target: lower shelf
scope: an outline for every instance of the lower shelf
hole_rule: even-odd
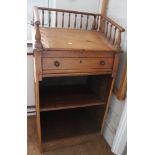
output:
[[[41,149],[43,152],[56,149],[59,148],[59,149],[68,146],[66,147],[76,145],[88,142],[92,142],[97,139],[100,140],[100,138],[103,142],[103,136],[99,133],[91,133],[93,134],[82,135],[68,138],[60,139],[54,141],[44,142],[42,143],[41,148]]]
[[[48,112],[41,113],[41,118],[42,132],[42,136],[43,142],[48,141],[60,139],[65,137],[71,137],[92,133],[96,133],[100,131],[100,125],[96,116],[97,112],[97,109],[93,110],[90,110],[90,108],[78,108],[76,109],[68,110],[64,110]]]
[[[68,145],[74,143],[76,144],[81,142],[86,141],[99,134],[101,130],[101,120],[102,114],[101,116],[100,110],[104,111],[103,110],[104,106],[96,106],[95,108],[93,107],[70,109],[56,111],[46,112],[42,112],[41,115],[41,121],[42,141],[42,145],[45,147],[55,148],[58,146]]]

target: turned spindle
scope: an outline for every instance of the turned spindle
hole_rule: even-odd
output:
[[[62,29],[64,26],[64,11],[62,14]]]
[[[109,36],[108,40],[110,41],[112,32],[112,28],[113,26],[114,25],[110,24],[110,29]]]
[[[56,16],[55,23],[55,27],[59,26],[58,25],[58,12],[56,10]]]
[[[82,23],[83,15],[81,13],[81,18],[80,25],[80,29],[82,29]]]
[[[106,23],[105,19],[102,20],[101,31],[104,35],[105,33],[105,23]]]
[[[39,48],[37,49],[42,48],[41,43],[41,36],[39,28],[40,23],[41,22],[37,21],[35,23],[35,32],[36,30],[35,35],[35,48]]]
[[[49,16],[48,20],[49,18],[49,28],[51,25],[51,11],[48,11]]]
[[[106,29],[105,36],[107,39],[108,31],[108,27],[109,23],[110,22],[106,21]]]
[[[86,27],[86,31],[88,29],[88,25],[89,15],[87,15]]]
[[[96,26],[96,16],[94,16],[93,25],[92,26],[92,30],[94,30]]]
[[[74,24],[74,28],[76,28],[76,24],[77,14],[75,14],[75,19]]]
[[[122,31],[118,30],[118,34],[116,42],[116,47],[119,49],[121,49],[121,45],[120,47],[121,41],[121,32]]]
[[[114,46],[116,36],[116,32],[117,28],[116,26],[114,29],[113,40],[112,38],[112,43]]]
[[[69,12],[68,24],[68,28],[70,28],[70,20],[71,14]]]
[[[99,16],[97,16],[97,19],[95,28],[97,31],[98,28]]]

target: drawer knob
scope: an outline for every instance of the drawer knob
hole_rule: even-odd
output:
[[[105,61],[101,60],[103,61],[100,61],[100,65],[105,65]]]
[[[57,67],[61,66],[60,65],[60,62],[58,61],[54,61],[54,65]]]

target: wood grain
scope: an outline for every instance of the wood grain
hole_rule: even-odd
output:
[[[104,21],[102,20],[104,15],[105,16],[106,16],[106,12],[108,1],[109,0],[102,0],[102,5],[101,12],[101,16],[100,27],[100,31],[102,31],[103,25],[102,25]]]
[[[39,86],[38,81],[35,81],[34,86],[35,86],[34,90],[35,88],[35,99],[36,113],[36,122],[37,130],[38,142],[39,146],[41,146],[42,140],[41,135],[41,131],[40,116],[40,110],[39,95]]]
[[[120,86],[117,93],[117,98],[120,100],[124,100],[126,98],[127,84],[127,59],[126,57],[126,62],[124,66],[121,80]]]
[[[120,61],[120,54],[115,54],[114,62],[113,66],[113,70],[112,77],[116,77],[119,63]]]
[[[41,37],[41,41],[44,49],[52,48],[59,49],[78,50],[89,50],[112,51],[116,51],[116,49],[109,43],[104,38],[102,34],[102,33],[92,31],[76,30],[72,29],[46,28],[40,28]]]
[[[107,4],[107,0],[103,1],[103,2],[101,14],[96,14],[92,13],[75,11],[69,10],[56,9],[50,8],[38,7],[34,6],[33,10],[34,24],[36,32],[35,31],[36,48],[42,47],[41,44],[41,40],[40,31],[39,24],[40,26],[39,11],[37,10],[41,10],[42,14],[42,26],[44,26],[44,11],[48,11],[48,20],[49,18],[48,24],[50,28],[51,24],[51,11],[56,12],[56,19],[55,26],[57,29],[58,23],[58,12],[62,13],[62,28],[64,28],[64,15],[66,12],[69,17],[68,24],[68,30],[70,27],[70,14],[74,14],[75,18],[74,23],[74,29],[79,29],[77,26],[77,15],[81,15],[80,25],[80,29],[82,29],[83,20],[82,19],[83,16],[86,16],[86,21],[85,30],[88,30],[88,23],[91,27],[91,30],[95,30],[98,31],[98,25],[100,25],[99,30],[102,32],[104,32],[105,38],[106,38],[110,41],[108,42],[117,45],[113,47],[118,48],[116,49],[121,50],[121,46],[120,48],[121,42],[121,32],[123,32],[126,30],[105,15],[105,8]],[[113,38],[113,40],[109,40],[111,39],[111,37],[112,25],[118,29],[118,35],[117,40],[115,35]],[[94,21],[90,23],[88,22],[89,20],[89,16],[93,16],[94,17]],[[109,38],[108,35],[108,28],[111,24]],[[106,29],[106,33],[103,31],[105,31],[103,25],[105,25],[105,23],[107,24]],[[70,46],[72,43],[73,42],[70,42]],[[116,39],[116,41],[115,43],[114,39]],[[43,40],[44,41],[47,39]],[[49,42],[51,42],[50,40]],[[65,46],[64,48],[66,48]]]
[[[41,79],[42,81],[42,62],[41,57],[42,53],[41,50],[35,50],[33,51],[34,55],[34,57],[35,69],[34,67],[35,71],[36,80],[40,81]]]
[[[42,57],[45,58],[114,58],[114,52],[98,51],[88,51],[80,50],[82,51],[76,50],[68,50],[70,51],[66,50],[52,50],[50,51],[45,51],[42,53]]]
[[[61,149],[65,147],[69,148],[73,146],[76,146],[80,144],[84,144],[83,145],[87,143],[96,140],[94,139],[98,139],[102,136],[99,134],[85,134],[87,135],[82,135],[68,138],[54,141],[53,143],[51,142],[47,142],[42,144],[42,148],[43,152],[44,152],[57,149]],[[75,151],[74,155],[76,153]]]
[[[90,70],[89,72],[83,71],[78,72],[74,70],[75,71],[71,70],[66,70],[64,71],[63,69],[63,73],[60,73],[60,71],[58,72],[53,73],[53,70],[52,73],[51,73],[50,69],[49,72],[45,72],[44,70],[44,74],[42,76],[43,78],[50,77],[60,77],[71,76],[75,77],[73,76],[81,76],[86,75],[84,76],[91,75],[103,75],[110,74],[113,72],[110,70],[105,69],[107,70],[103,70],[99,69],[101,70],[96,71],[98,70],[93,71],[95,70]]]
[[[38,69],[39,65],[38,64],[39,62],[37,57],[38,55],[37,56],[38,52],[37,54],[35,50],[34,52],[34,86],[35,98],[36,114],[36,123],[37,129],[38,143],[40,147],[41,145],[42,140],[41,135],[41,131],[40,116],[40,109],[39,94],[39,79],[40,79],[38,75]]]
[[[108,0],[103,0],[102,2],[101,15],[104,16],[106,15],[106,10],[108,2]]]

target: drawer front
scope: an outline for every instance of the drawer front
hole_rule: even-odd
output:
[[[113,58],[43,58],[43,62],[42,60],[43,66],[43,70],[78,70],[101,69],[112,69],[113,63]]]

